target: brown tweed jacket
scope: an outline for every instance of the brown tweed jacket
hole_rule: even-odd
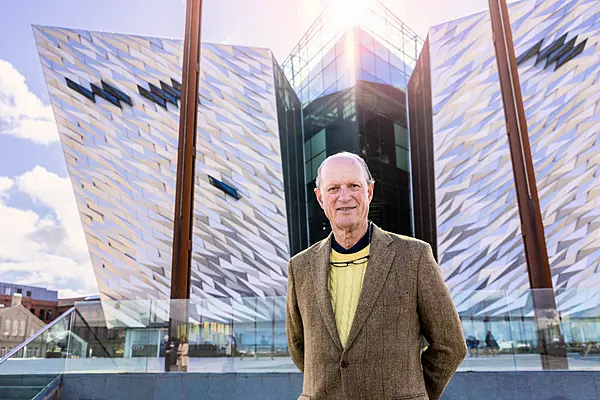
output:
[[[358,305],[345,348],[341,344],[337,330],[328,289],[328,278],[331,236],[292,258],[289,264],[286,329],[290,353],[293,361],[304,375],[303,391],[298,400],[363,400],[367,399],[396,400],[404,399],[435,400],[440,398],[449,381],[466,354],[466,346],[458,314],[429,245],[419,240],[390,233],[375,227],[371,244],[371,252]],[[427,350],[421,354],[421,334],[429,343]]]

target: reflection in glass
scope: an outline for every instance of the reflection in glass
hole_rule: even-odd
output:
[[[330,64],[326,66],[323,72],[324,88],[329,88],[333,83],[334,85],[337,79],[336,70],[336,64],[335,62],[331,62]]]
[[[396,146],[396,167],[405,171],[409,171],[409,157],[408,150],[398,146]]]
[[[409,149],[408,136],[408,129],[404,126],[401,125],[397,123],[394,123],[394,132],[395,144],[402,147],[407,150]]]
[[[7,358],[0,360],[0,375],[13,374],[84,372],[158,372],[163,371],[168,342],[167,331],[170,312],[186,316],[182,327],[189,343],[189,372],[296,372],[295,367],[289,358],[285,333],[285,297],[247,298],[175,300],[85,302],[77,303],[73,311],[63,315]],[[534,292],[518,290],[510,293],[503,291],[456,291],[452,293],[462,324],[468,355],[460,366],[461,370],[491,371],[540,370],[539,338],[532,300]],[[597,288],[585,289],[560,289],[555,291],[558,314],[554,322],[545,320],[543,335],[551,342],[559,339],[555,336],[557,322],[563,332],[570,370],[600,370],[600,292]],[[380,187],[391,199],[397,191],[393,184],[385,183]],[[590,299],[582,307],[578,298]]]
[[[326,131],[325,129],[321,129],[314,137],[310,139],[311,143],[312,154],[318,154],[324,151],[325,151],[326,145],[326,139],[325,135]]]
[[[391,82],[391,78],[390,76],[391,72],[391,68],[389,64],[385,61],[379,57],[375,57],[376,66],[376,70],[375,74],[382,82],[386,84],[390,84]]]
[[[362,69],[371,74],[374,75],[376,74],[375,67],[375,55],[370,51],[366,49],[362,48],[360,50],[360,65]]]
[[[318,169],[322,162],[325,160],[327,156],[325,151],[323,151],[323,152],[314,157],[312,161],[312,167],[313,175],[311,181],[316,179],[318,171]]]

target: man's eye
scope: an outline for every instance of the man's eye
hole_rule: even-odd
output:
[[[337,187],[331,187],[327,190],[330,192],[337,190]]]

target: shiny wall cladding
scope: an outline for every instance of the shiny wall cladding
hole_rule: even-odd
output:
[[[433,27],[430,32],[430,43],[435,181],[439,252],[439,259],[447,282],[453,291],[472,289],[507,290],[512,293],[529,287],[510,154],[508,144],[489,15],[486,11]],[[531,146],[554,285],[558,288],[579,288],[594,287],[600,284],[600,51],[600,2],[593,0],[524,0],[510,5],[510,15]],[[489,305],[487,311],[501,310],[506,305],[505,298]],[[571,307],[584,307],[584,297],[571,299]],[[468,308],[466,297],[457,300],[461,307]]]
[[[36,26],[34,33],[78,206],[99,287],[104,299],[163,299],[169,297],[171,255],[179,115],[178,94],[182,60],[182,41]],[[192,278],[192,299],[213,299],[214,312],[220,311],[216,298],[238,299],[243,296],[279,296],[285,294],[289,245],[272,55],[270,50],[202,43],[200,110],[198,114],[197,151]],[[67,85],[67,79],[95,93],[93,101]],[[128,97],[131,104],[113,98],[97,89],[103,87]]]

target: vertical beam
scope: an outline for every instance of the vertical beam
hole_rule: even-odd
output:
[[[435,191],[435,181],[433,139],[431,69],[429,36],[425,41],[422,50],[408,84],[409,136],[412,184],[414,234],[416,238],[426,241],[431,245],[435,258],[438,262],[437,221]]]
[[[181,95],[176,188],[171,279],[171,301],[170,308],[168,352],[165,358],[165,371],[170,371],[176,363],[177,347],[184,335],[187,337],[187,311],[191,288],[191,264],[193,229],[193,215],[195,178],[196,142],[197,119],[199,100],[198,92],[200,67],[200,40],[201,30],[202,0],[187,0],[183,62],[183,71]]]
[[[560,324],[554,296],[551,272],[548,259],[545,237],[530,146],[529,137],[517,67],[512,34],[506,0],[489,0],[492,28],[509,144],[521,223],[521,227],[538,334],[538,345],[544,369],[559,369],[568,368],[564,340],[560,332]]]

